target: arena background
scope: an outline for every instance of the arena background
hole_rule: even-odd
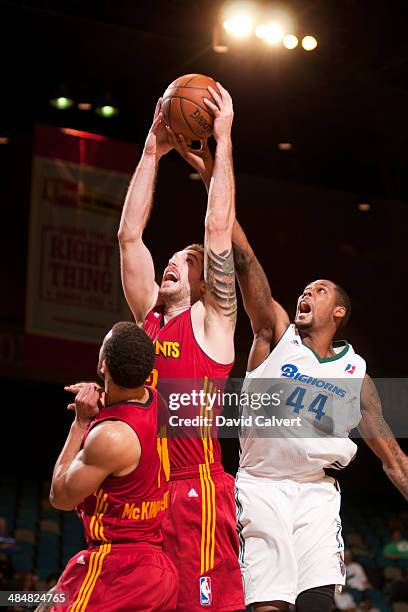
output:
[[[27,334],[25,324],[30,199],[34,124],[82,130],[135,144],[135,164],[150,124],[156,100],[174,78],[189,71],[213,75],[232,93],[235,109],[233,135],[237,190],[237,213],[269,277],[274,295],[293,316],[298,293],[309,280],[329,277],[344,286],[352,298],[353,313],[345,336],[367,361],[369,373],[375,377],[406,377],[407,256],[406,237],[408,216],[407,127],[407,5],[402,2],[344,0],[340,2],[293,0],[282,4],[296,16],[299,31],[315,34],[319,44],[314,52],[268,48],[257,41],[235,44],[224,55],[212,51],[212,33],[221,3],[215,1],[161,0],[156,2],[27,0],[19,2],[0,2],[1,40],[0,137],[9,141],[0,147],[0,170],[2,229],[0,266],[3,291],[0,307],[0,367],[2,386],[1,478],[3,483],[0,514],[7,518],[7,536],[21,525],[22,499],[34,499],[33,540],[13,553],[17,571],[35,568],[43,581],[67,559],[65,520],[56,512],[58,527],[50,544],[41,544],[41,520],[55,520],[43,501],[54,462],[66,436],[71,417],[64,409],[67,402],[61,382],[93,377],[99,347],[87,345],[86,365],[73,344],[57,346],[63,367],[56,360],[50,373],[40,366],[42,343],[31,345],[31,360],[26,359]],[[146,232],[146,242],[153,252],[158,272],[165,266],[169,254],[191,242],[202,241],[206,196],[201,182],[190,180],[190,168],[173,152],[161,161],[153,213]],[[344,495],[343,507],[353,531],[366,520],[381,524],[380,542],[386,541],[390,522],[406,529],[406,503],[383,474],[380,464],[359,440],[359,457],[339,478]],[[51,108],[49,101],[63,82],[76,101],[96,101],[109,92],[120,109],[119,116],[108,119],[73,108],[64,111]],[[237,361],[233,375],[242,376],[251,340],[250,326],[240,308],[236,337]],[[236,440],[223,440],[224,464],[233,474],[237,467],[238,447]],[[381,561],[368,549],[372,571],[382,571]],[[41,563],[48,546],[58,551]],[[291,143],[291,150],[281,150],[278,144]]]

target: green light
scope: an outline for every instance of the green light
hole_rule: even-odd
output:
[[[59,110],[64,110],[69,108],[73,106],[74,102],[73,100],[69,98],[64,96],[60,96],[51,100],[50,103],[52,106]]]
[[[103,105],[96,110],[97,114],[105,118],[109,118],[114,116],[118,114],[119,110],[115,107],[111,105]]]

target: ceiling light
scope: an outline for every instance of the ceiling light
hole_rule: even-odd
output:
[[[286,48],[290,50],[295,49],[298,45],[298,39],[295,35],[291,34],[287,34],[283,39],[283,44]]]
[[[359,203],[357,206],[358,210],[365,212],[369,211],[371,209],[371,205],[369,203],[363,202],[364,203]]]
[[[284,35],[284,31],[282,26],[277,22],[273,22],[266,24],[261,24],[256,27],[255,33],[257,37],[263,40],[267,43],[273,45],[279,43],[282,39]]]
[[[250,15],[243,13],[239,13],[228,19],[223,22],[223,26],[228,33],[238,38],[243,38],[249,35],[253,28],[253,21]]]
[[[312,36],[305,36],[302,41],[302,46],[304,50],[309,51],[314,50],[317,46],[317,40]]]

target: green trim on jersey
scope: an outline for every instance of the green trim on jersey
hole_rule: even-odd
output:
[[[323,358],[318,355],[313,349],[302,342],[302,345],[309,349],[314,355],[319,362],[320,363],[324,363],[334,361],[339,359],[343,357],[348,351],[350,347],[349,343],[344,340],[339,340],[332,343],[332,347],[334,348],[343,346],[343,348],[340,352],[335,355],[329,357]]]

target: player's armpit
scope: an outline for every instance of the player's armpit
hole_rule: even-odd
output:
[[[370,377],[366,374],[363,384],[361,394],[361,401],[362,417],[358,427],[360,433],[367,444],[376,455],[382,462],[384,471],[403,496],[408,500],[408,458],[403,452],[390,429],[383,416],[381,401],[374,383]]]
[[[53,506],[61,510],[72,510],[87,497],[92,494],[109,475],[124,475],[137,467],[140,457],[140,444],[136,435],[127,424],[117,421],[107,421],[99,424],[91,431],[86,440],[83,448],[76,456],[64,474],[59,478],[59,482],[53,483]]]

